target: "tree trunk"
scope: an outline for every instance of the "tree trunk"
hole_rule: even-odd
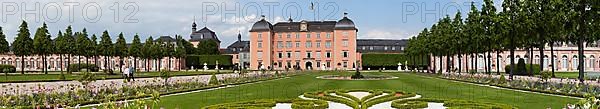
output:
[[[25,67],[24,62],[25,64],[24,60],[24,56],[21,56],[21,74],[24,74],[24,65]]]
[[[584,67],[583,67],[584,62],[583,58],[584,52],[583,37],[582,39],[583,36],[579,36],[578,47],[578,54],[579,58],[578,59],[578,63],[579,63],[577,67],[578,67],[579,76],[578,77],[581,83],[585,82],[584,81]]]
[[[67,63],[67,73],[71,74],[72,72],[69,71],[70,61],[71,63],[70,59],[71,61],[71,54],[66,55],[68,56]]]
[[[167,68],[169,72],[171,69],[171,57],[168,57],[168,68]]]
[[[42,54],[44,55],[42,56],[43,58],[44,63],[43,61],[43,67],[45,67],[41,70],[43,70],[44,74],[48,74],[47,69],[48,71],[47,67],[48,69],[47,64],[46,54]]]
[[[496,52],[496,68],[497,72],[496,70],[497,75],[501,75],[500,74],[499,70],[500,72],[500,68],[502,65],[501,66],[499,60],[501,59],[498,58],[500,53],[500,50],[499,50],[497,51]]]
[[[533,70],[533,58],[534,60],[533,55],[533,47],[530,47],[529,50],[530,51],[529,54],[529,67],[530,65],[529,70],[529,76],[533,76],[534,75]]]
[[[61,66],[60,71],[62,75],[63,73],[63,61],[62,54],[59,54],[60,62],[60,68]]]
[[[474,65],[475,67],[474,68],[475,72],[478,72],[479,67],[478,62],[479,64],[478,59],[479,59],[478,54],[475,54],[474,58],[475,56],[475,58],[474,62],[475,60]]]
[[[540,61],[539,65],[540,63],[540,72],[544,71],[544,66],[545,68],[544,63],[544,57],[545,59],[544,50],[544,45],[546,44],[541,44],[539,48],[540,58],[539,63]]]
[[[510,41],[510,66],[509,79],[512,80],[513,80],[513,76],[515,67],[514,62],[514,53],[515,51],[514,40],[511,36]]]
[[[443,58],[441,54],[439,57],[440,67],[439,73],[440,72],[444,71],[443,70]],[[434,72],[437,73],[437,72],[438,71]]]
[[[555,75],[555,65],[556,67],[555,63],[555,59],[553,58],[558,58],[554,56],[554,51],[553,47],[554,43],[553,41],[549,42],[551,43],[550,46],[551,56],[550,56],[551,58],[551,62],[552,66],[551,65],[552,70],[551,68],[552,74],[552,78],[553,78],[557,77]]]
[[[486,56],[487,60],[487,65],[486,70],[487,68],[487,74],[491,74],[491,57],[490,52],[492,51],[488,51]]]
[[[149,72],[149,69],[150,63],[149,59],[145,59],[145,66],[146,72]]]

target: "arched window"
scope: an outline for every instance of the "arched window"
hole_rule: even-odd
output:
[[[573,62],[572,65],[572,69],[578,70],[578,59],[577,55],[574,55],[572,61]]]
[[[540,59],[540,56],[539,55],[535,55],[534,58],[533,63],[536,64],[541,64],[539,63]]]
[[[553,65],[555,70],[556,70],[558,66],[557,65],[558,59],[557,61],[557,56],[555,55],[553,55],[553,60],[554,60],[552,64],[552,67]]]
[[[589,61],[590,69],[590,70],[594,70],[595,66],[596,67],[595,57],[596,56],[592,55],[590,57],[590,63]]]
[[[561,69],[562,69],[566,70],[568,67],[568,62],[569,64],[568,57],[565,55],[563,55],[561,63],[562,63]]]
[[[499,66],[501,71],[504,67],[505,66],[501,66],[505,64],[503,64],[504,62],[504,61],[501,55],[499,55],[497,56],[497,60],[496,64],[498,68]]]
[[[483,55],[479,55],[477,60],[478,62],[478,67],[476,68],[480,69],[483,69],[484,65],[484,56]]]
[[[530,64],[532,63],[528,63],[530,58],[529,59],[530,56],[529,55],[525,55],[524,58],[525,64]]]
[[[543,65],[544,69],[548,67],[549,59],[548,60],[548,55],[544,55],[543,60],[542,67]]]

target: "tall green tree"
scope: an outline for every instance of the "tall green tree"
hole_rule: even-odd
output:
[[[153,39],[151,35],[150,37],[146,39],[145,43],[144,43],[141,52],[142,50],[142,56],[145,60],[146,64],[145,62],[145,66],[147,73],[149,70],[149,66],[150,62],[153,58],[154,54],[155,51],[153,51],[154,45]]]
[[[26,21],[23,21],[20,26],[18,32],[17,36],[15,40],[12,44],[13,48],[13,51],[15,55],[21,57],[21,74],[24,74],[25,63],[24,60],[25,56],[30,56],[33,52],[33,40],[31,39],[29,30]]]
[[[120,61],[119,60],[118,66],[121,72],[122,72],[123,69],[121,69],[124,59],[122,59],[128,55],[127,52],[128,48],[127,47],[123,33],[121,32],[118,37],[116,43],[114,45],[114,56],[118,56]]]
[[[130,56],[134,58],[133,63],[134,69],[137,69],[137,63],[138,63],[137,59],[142,56],[142,51],[141,53],[142,45],[140,39],[137,33],[134,37],[130,47],[128,51],[129,55]]]
[[[99,45],[97,41],[97,37],[94,33],[90,39],[90,42],[87,44],[89,44],[88,48],[89,46],[89,55],[91,55],[91,56],[94,60],[94,65],[98,65],[97,58],[99,54],[98,47],[99,49]]]
[[[50,48],[52,47],[51,43],[51,39],[49,39],[50,34],[49,33],[47,29],[47,25],[44,23],[43,22],[43,26],[38,28],[34,36],[33,43],[33,54],[35,54],[41,57],[43,62],[42,71],[46,74],[48,73],[46,69],[47,69],[47,64],[46,57],[50,52]]]
[[[112,66],[111,66],[109,61],[110,61],[109,57],[113,56],[113,45],[112,40],[107,30],[105,30],[102,34],[100,43],[99,44],[99,48],[98,50],[101,55],[104,56],[104,71],[110,73],[108,74],[113,74],[112,70]]]
[[[10,50],[8,40],[7,42],[6,37],[4,33],[3,32],[2,27],[0,27],[0,54],[3,54],[9,52]]]
[[[65,52],[67,56],[67,69],[69,64],[70,65],[72,61],[71,59],[72,55],[76,54],[77,49],[76,46],[76,37],[73,32],[72,29],[73,28],[69,25],[65,30],[64,36],[65,40],[65,44],[66,44],[65,48]],[[70,73],[72,72],[68,72],[66,73]]]
[[[56,38],[55,39],[54,43],[55,43],[54,49],[56,50],[55,54],[58,54],[60,59],[60,64],[61,74],[64,70],[63,55],[68,54],[69,46],[72,46],[68,44],[66,36],[63,35],[62,31],[59,31]]]
[[[182,66],[182,60],[185,59],[186,54],[186,50],[184,46],[185,40],[186,39],[183,39],[181,35],[176,35],[176,39],[177,43],[176,41],[175,53],[175,57],[178,58],[179,62],[178,60],[178,70],[181,70]]]

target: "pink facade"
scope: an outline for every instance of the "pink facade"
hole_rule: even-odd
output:
[[[582,56],[578,56],[577,47],[564,47],[555,47],[554,56],[550,57],[551,55],[550,48],[548,47],[544,49],[544,56],[540,56],[539,50],[536,47],[534,50],[532,56],[526,51],[520,49],[515,51],[515,58],[514,62],[517,63],[519,58],[523,58],[528,65],[531,58],[534,64],[542,64],[545,71],[550,71],[553,65],[555,65],[555,71],[573,72],[577,71],[578,62],[578,58]],[[487,59],[484,58],[487,53],[482,53],[471,56],[472,55],[465,56],[464,54],[459,62],[458,56],[452,56],[449,63],[446,58],[447,57],[442,57],[442,65],[441,69],[448,69],[447,65],[450,65],[451,69],[453,68],[458,69],[459,65],[457,64],[462,63],[461,67],[463,72],[466,72],[467,67],[469,69],[477,68],[478,71],[485,71],[485,68],[487,68]],[[592,72],[600,72],[600,64],[599,59],[597,59],[600,54],[600,47],[586,47],[584,53],[584,70]],[[495,72],[497,69],[498,64],[500,72],[505,72],[504,66],[510,65],[510,51],[503,51],[498,55],[494,52],[490,53],[491,57],[491,70]],[[440,57],[433,57],[429,59],[431,64],[430,67],[431,69],[435,68],[436,70],[440,70]],[[544,63],[540,63],[540,59],[544,59]],[[553,58],[555,63],[551,62]],[[477,61],[477,64],[474,62]]]
[[[356,35],[358,30],[355,28],[353,22],[345,17],[339,21],[307,21],[293,22],[291,19],[287,22],[282,22],[272,25],[263,18],[259,21],[255,23],[250,31],[250,69],[255,70],[272,68],[276,70],[283,70],[287,68],[296,68],[312,70],[327,70],[334,69],[349,70],[360,66],[360,57],[356,50]]]

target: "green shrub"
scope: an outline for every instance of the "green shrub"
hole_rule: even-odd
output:
[[[528,75],[532,74],[536,75],[540,75],[540,73],[541,69],[539,64],[525,64],[524,58],[523,60],[522,58],[518,60],[517,66],[514,70],[514,75]],[[511,69],[510,70],[510,65],[506,65],[505,68],[504,67],[506,73],[509,74]],[[533,67],[533,73],[530,73],[530,69],[532,69]]]
[[[442,99],[422,98],[418,98],[420,99],[409,99],[394,101],[392,103],[392,107],[400,109],[409,109],[420,108],[424,108],[423,106],[427,107],[427,102],[444,103],[444,106],[449,108],[447,109],[515,109],[517,108],[509,105],[493,103],[479,102],[470,101],[453,99],[447,99],[449,100]]]
[[[16,70],[15,66],[11,65],[3,64],[0,65],[0,70],[1,72],[0,73],[15,73],[16,71]]]
[[[328,102],[321,100],[312,100],[292,99],[260,99],[262,100],[243,101],[239,102],[227,103],[212,105],[201,108],[204,109],[269,109],[273,107],[278,103],[291,103],[291,105],[292,109],[327,109],[328,107]]]
[[[90,64],[81,63],[77,64],[71,64],[67,67],[67,71],[70,72],[98,72],[99,68],[97,65],[93,64]]]
[[[230,55],[190,55],[186,56],[186,65],[189,69],[193,65],[195,69],[199,69],[203,67],[204,65],[204,63],[206,63],[208,67],[212,69],[216,65],[216,61],[218,61],[219,65],[219,67],[229,67],[233,66],[232,62],[232,56]]]
[[[219,83],[219,82],[215,74],[213,73],[209,81],[209,84],[212,85],[218,85]]]

